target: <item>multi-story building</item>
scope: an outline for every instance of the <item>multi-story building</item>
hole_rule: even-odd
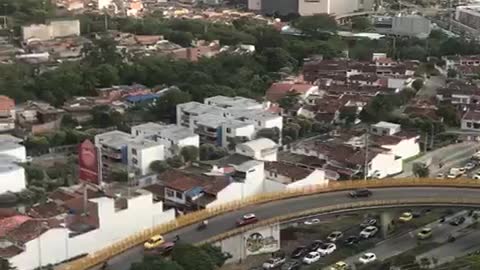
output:
[[[468,5],[466,6],[458,6],[456,7],[455,16],[455,20],[460,23],[469,28],[471,28],[475,30],[480,30],[480,5]]]
[[[22,37],[24,41],[29,41],[27,40],[33,39],[42,41],[49,40],[60,37],[75,36],[80,36],[80,20],[53,20],[45,24],[34,24],[27,26],[22,26]]]
[[[199,135],[194,133],[191,129],[177,125],[163,125],[151,122],[131,127],[131,135],[148,139],[161,143],[165,146],[165,158],[180,154],[180,149],[186,146],[192,146],[199,147]]]
[[[280,115],[267,111],[267,107],[248,99],[235,97],[230,99],[226,97],[216,97],[205,100],[206,104],[202,104],[197,102],[191,102],[177,105],[177,124],[181,126],[189,128],[200,136],[201,141],[212,143],[226,147],[230,145],[234,140],[246,141],[252,139],[259,130],[269,128],[277,128],[280,132],[283,127],[283,119]]]
[[[22,140],[12,136],[8,135],[0,135],[0,194],[7,192],[18,192],[22,190],[26,187],[25,171],[23,167],[18,165],[19,161],[21,163],[26,161],[26,150],[24,146],[20,144]]]
[[[265,14],[278,14],[283,15],[294,14],[298,14],[302,16],[306,16],[325,13],[328,14],[341,15],[351,13],[360,10],[373,10],[375,2],[374,0],[248,0],[248,8],[252,10],[260,11]]]
[[[0,132],[12,130],[15,128],[15,114],[16,116],[15,107],[15,101],[10,98],[9,97],[0,95]]]
[[[139,139],[127,133],[119,131],[112,131],[95,136],[95,145],[99,150],[99,161],[101,164],[101,174],[103,182],[110,182],[115,172],[126,172],[130,175],[141,176],[150,173],[150,165],[153,161],[165,159],[165,146],[159,142],[139,137]]]
[[[426,38],[429,36],[432,29],[432,26],[430,21],[424,17],[417,15],[404,15],[400,16],[373,16],[373,25],[378,33],[384,34],[400,36],[409,36],[421,38]]]

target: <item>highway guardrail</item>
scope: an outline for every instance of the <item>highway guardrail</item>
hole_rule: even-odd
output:
[[[194,212],[178,217],[173,221],[158,225],[129,236],[107,247],[80,259],[63,266],[61,269],[68,270],[86,270],[130,249],[143,243],[148,240],[151,236],[158,234],[165,234],[173,231],[225,213],[238,210],[244,207],[303,196],[361,188],[384,188],[407,187],[437,187],[460,188],[480,188],[480,181],[471,179],[443,179],[409,178],[407,179],[394,179],[339,181],[331,182],[327,185],[302,187],[304,188],[289,189],[281,192],[265,193],[249,197],[242,200],[227,203],[214,207]]]

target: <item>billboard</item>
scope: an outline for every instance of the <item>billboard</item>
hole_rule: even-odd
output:
[[[280,249],[280,232],[278,224],[267,227],[258,229],[251,231],[245,235],[245,254],[246,256],[262,254],[267,253],[272,253]]]
[[[80,144],[79,149],[79,179],[82,181],[97,185],[99,184],[98,160],[98,155],[97,150],[94,144],[90,140],[86,140]]]

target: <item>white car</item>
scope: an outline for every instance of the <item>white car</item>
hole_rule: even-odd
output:
[[[285,263],[286,259],[285,257],[277,257],[275,258],[271,258],[268,260],[262,265],[263,269],[274,269],[279,267],[283,264]]]
[[[375,236],[378,231],[378,228],[374,226],[368,226],[360,232],[360,236],[366,239]]]
[[[362,255],[359,259],[359,260],[362,264],[366,264],[376,261],[377,259],[376,255],[373,253],[366,253]]]
[[[473,179],[480,180],[480,172],[478,172],[473,175]]]
[[[442,173],[438,173],[436,177],[436,179],[444,179],[445,177],[446,176]]]
[[[310,252],[304,257],[302,261],[306,264],[311,264],[316,262],[320,260],[321,256],[318,252]]]
[[[323,243],[317,250],[317,251],[321,256],[325,256],[333,253],[336,249],[336,245],[333,243]]]
[[[335,242],[339,239],[343,237],[343,233],[339,231],[335,231],[333,232],[327,236],[327,240],[331,242]]]
[[[307,220],[303,223],[306,225],[314,225],[320,223],[320,219],[316,218],[308,220]]]

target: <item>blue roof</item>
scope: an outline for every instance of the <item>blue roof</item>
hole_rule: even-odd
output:
[[[186,195],[190,197],[194,197],[198,195],[203,192],[203,189],[204,188],[196,186],[198,187],[195,187],[186,192]]]
[[[126,99],[128,102],[133,103],[148,101],[157,99],[161,96],[157,94],[145,94],[147,95],[142,95],[128,96]]]

